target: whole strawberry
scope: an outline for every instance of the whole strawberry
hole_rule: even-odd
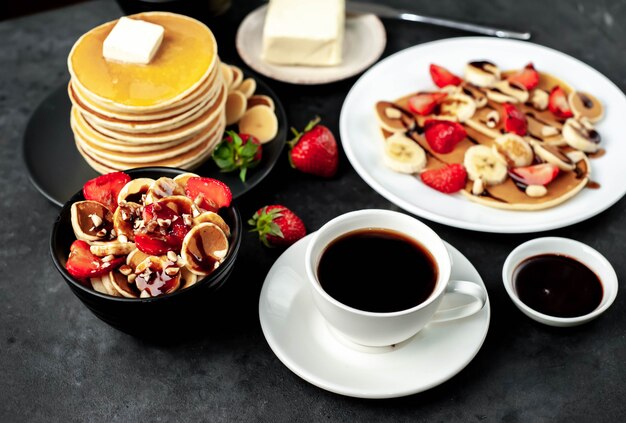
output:
[[[262,148],[259,141],[253,136],[248,134],[238,134],[233,131],[227,131],[227,137],[217,146],[212,155],[213,159],[222,172],[229,172],[239,170],[239,175],[242,182],[245,182],[247,170],[258,165],[262,157]]]
[[[317,117],[306,126],[303,134],[292,128],[295,138],[289,142],[291,149],[289,155],[290,162],[293,167],[303,172],[323,177],[329,178],[335,175],[338,167],[338,151],[336,141],[331,131],[326,127],[319,124],[321,118]]]
[[[258,210],[248,222],[253,227],[252,231],[258,232],[260,240],[268,247],[277,246],[288,246],[294,243],[306,235],[306,230],[304,224],[300,218],[290,210],[284,206],[280,205],[268,205]]]

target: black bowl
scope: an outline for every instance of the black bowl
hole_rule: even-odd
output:
[[[106,295],[84,286],[67,272],[65,265],[71,244],[75,239],[71,223],[70,208],[73,203],[84,199],[81,189],[63,207],[53,226],[50,241],[50,252],[55,266],[75,295],[101,320],[122,331],[140,337],[167,340],[183,336],[213,322],[209,322],[210,312],[219,297],[219,291],[232,273],[242,238],[242,224],[240,215],[234,204],[221,210],[220,214],[230,227],[231,231],[229,250],[224,261],[212,274],[198,281],[191,287],[158,297],[150,298],[125,298]],[[157,178],[162,176],[173,177],[185,171],[179,169],[163,167],[146,167],[126,171],[133,179],[140,177]]]

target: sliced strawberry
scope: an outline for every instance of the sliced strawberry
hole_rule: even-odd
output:
[[[527,121],[525,115],[511,103],[504,103],[502,111],[502,117],[504,125],[504,130],[509,133],[514,133],[518,135],[523,136],[527,133]]]
[[[159,203],[152,203],[144,208],[143,214],[144,226],[142,230],[135,233],[135,242],[139,250],[147,254],[154,255],[160,255],[165,254],[169,251],[174,251],[179,252],[182,245],[183,240],[189,229],[184,223],[184,219],[168,207],[159,205]]]
[[[429,68],[430,74],[433,81],[437,86],[441,88],[449,85],[458,86],[463,82],[461,78],[455,75],[443,67],[439,66],[435,64],[431,64]]]
[[[466,183],[467,174],[465,169],[462,165],[457,163],[442,168],[429,170],[425,171],[421,173],[421,178],[424,183],[430,187],[444,193],[454,193],[464,188]]]
[[[138,249],[143,252],[149,255],[153,255],[157,256],[165,254],[170,250],[174,251],[163,238],[153,235],[146,233],[137,233],[135,236],[135,242]]]
[[[96,201],[104,205],[113,212],[116,208],[118,195],[122,188],[131,180],[130,176],[122,172],[115,172],[113,173],[105,174],[90,180],[83,185],[83,194],[86,200],[91,200]]]
[[[566,119],[572,117],[573,113],[569,104],[567,96],[564,90],[559,86],[555,86],[550,93],[548,105],[549,110],[557,117]]]
[[[419,93],[409,98],[409,109],[414,113],[424,116],[431,114],[439,103],[448,95],[446,93],[434,92],[425,92],[423,93]]]
[[[126,259],[125,257],[117,257],[107,262],[103,262],[101,258],[91,253],[89,244],[82,240],[77,240],[72,243],[66,266],[67,271],[73,276],[78,279],[83,279],[101,276],[122,265]]]
[[[201,177],[193,177],[188,179],[185,190],[188,197],[195,201],[198,206],[204,210],[216,212],[220,208],[229,206],[232,200],[232,194],[228,186],[222,182],[216,179]]]
[[[515,181],[527,185],[546,185],[555,179],[559,173],[559,168],[555,165],[547,163],[540,164],[523,167],[517,167],[509,170],[509,176]]]
[[[533,63],[528,63],[523,69],[518,72],[507,77],[508,82],[515,82],[520,84],[524,86],[527,90],[531,90],[537,87],[539,83],[539,73],[535,69]]]
[[[451,152],[459,142],[460,142],[467,136],[466,131],[462,125],[456,122],[445,120],[429,119],[424,123],[425,133],[425,137],[431,148],[437,153],[446,154]]]

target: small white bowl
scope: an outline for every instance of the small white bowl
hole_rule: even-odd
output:
[[[561,327],[577,326],[592,320],[607,310],[615,300],[618,289],[618,282],[616,273],[607,259],[597,251],[583,243],[571,239],[556,237],[545,237],[532,240],[521,244],[510,253],[503,266],[502,277],[505,288],[515,305],[527,316],[541,323],[552,326]],[[560,254],[576,259],[591,269],[599,278],[603,287],[603,296],[599,306],[591,312],[582,316],[565,318],[552,316],[541,313],[529,307],[520,300],[515,289],[513,281],[513,274],[518,265],[528,258],[542,254]]]

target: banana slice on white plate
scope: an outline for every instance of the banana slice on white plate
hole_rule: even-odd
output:
[[[395,171],[400,173],[411,174],[417,173],[423,170],[427,162],[427,158],[424,149],[413,140],[402,133],[396,133],[385,140],[383,162],[386,166]]]
[[[466,169],[469,179],[475,181],[479,179],[486,185],[496,185],[501,183],[507,178],[508,172],[506,159],[499,153],[492,148],[482,145],[476,145],[471,147],[466,151],[463,164]]]
[[[493,63],[486,61],[475,61],[467,64],[465,68],[465,80],[472,84],[479,87],[489,87],[494,85],[502,77],[499,68]]]
[[[594,128],[592,124],[585,118],[578,120],[574,118],[569,118],[566,121],[562,129],[562,135],[567,144],[571,147],[587,153],[596,153],[600,148],[601,136]]]
[[[476,111],[476,104],[474,100],[471,96],[464,94],[453,94],[447,96],[440,104],[440,114],[438,117],[457,121],[462,123],[473,117]]]
[[[499,152],[507,157],[513,165],[514,167],[527,166],[531,164],[534,158],[533,148],[520,136],[512,133],[508,133],[497,137],[494,141],[496,147]]]
[[[575,169],[576,165],[567,155],[561,152],[558,148],[544,144],[538,141],[532,140],[531,143],[533,149],[536,155],[545,162],[556,165],[560,169],[564,171],[571,171]]]

